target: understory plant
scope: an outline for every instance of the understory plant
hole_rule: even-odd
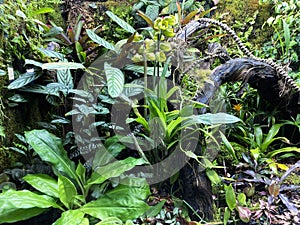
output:
[[[54,135],[45,130],[32,130],[24,133],[26,140],[32,147],[42,160],[48,163],[52,166],[55,177],[52,177],[46,174],[28,174],[22,179],[31,186],[30,190],[7,190],[0,194],[1,209],[0,210],[0,223],[9,222],[9,223],[30,218],[40,214],[51,208],[58,209],[62,216],[52,224],[56,225],[61,224],[89,224],[89,218],[93,217],[99,220],[104,220],[108,223],[117,220],[125,222],[141,215],[150,208],[144,201],[150,193],[148,184],[141,178],[124,176],[111,187],[109,179],[118,177],[135,166],[145,164],[144,160],[130,157],[122,160],[112,162],[112,158],[111,154],[99,146],[99,151],[96,155],[93,164],[93,170],[88,172],[84,166],[80,163],[76,164],[67,157],[66,151],[63,148],[62,141]],[[120,219],[113,219],[110,217],[116,217]]]

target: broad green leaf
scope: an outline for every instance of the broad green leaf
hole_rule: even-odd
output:
[[[86,172],[86,168],[79,162],[76,169],[76,173],[79,178],[83,184],[84,183],[85,183]]]
[[[237,198],[239,203],[244,206],[246,205],[246,195],[243,193],[239,193]]]
[[[131,64],[124,66],[124,70],[127,70],[132,71],[138,73],[144,74],[144,66],[140,66],[132,64]],[[153,76],[154,72],[154,70],[157,70],[157,68],[151,67],[147,67],[147,75],[152,76]],[[165,77],[169,77],[171,75],[171,71],[169,70],[168,70],[165,72]],[[163,74],[164,68],[159,67],[159,75],[160,75],[164,74],[164,72]]]
[[[113,45],[100,37],[91,30],[89,29],[86,30],[88,36],[95,42],[100,45],[101,45],[106,48],[110,50],[116,51],[116,50],[114,46],[115,45]]]
[[[106,11],[106,14],[121,27],[128,32],[132,33],[132,34],[136,32],[136,31],[133,27],[123,20],[110,11]]]
[[[9,190],[9,191],[1,193],[0,196],[0,216],[8,210],[17,209],[35,208],[33,207],[44,208],[48,208],[53,207],[58,208],[57,204],[56,204],[54,199],[52,197],[45,195],[40,195],[27,190],[23,190],[19,191]]]
[[[193,123],[202,124],[212,125],[219,124],[226,124],[235,123],[241,121],[240,119],[232,115],[231,115],[224,113],[218,113],[214,114],[210,113],[205,113],[207,114],[197,115],[193,115],[186,118],[188,124],[195,124]]]
[[[45,8],[41,8],[33,12],[33,15],[43,14],[47,13],[51,13],[55,11],[53,8],[47,7],[43,7]]]
[[[274,124],[269,131],[266,138],[264,140],[261,146],[262,153],[263,152],[265,152],[269,146],[274,140],[274,137],[278,134],[279,130],[283,124]]]
[[[231,155],[232,156],[233,156],[235,160],[238,160],[236,156],[235,151],[233,147],[230,143],[225,135],[221,132],[218,133],[222,136],[221,137],[222,141],[226,148],[229,152]]]
[[[231,212],[227,206],[225,209],[223,221],[224,225],[228,225],[227,224],[230,218],[231,214]]]
[[[52,225],[81,225],[82,222],[84,218],[84,213],[79,210],[69,210],[62,213],[60,218],[53,223]]]
[[[145,216],[149,218],[154,217],[158,215],[162,209],[166,201],[165,199],[164,199],[154,206],[150,206],[152,207],[150,209],[146,211]]]
[[[50,196],[57,198],[59,198],[59,194],[57,181],[53,178],[48,175],[44,174],[27,174],[23,179],[32,186],[39,191]]]
[[[125,80],[123,72],[119,69],[111,66],[107,63],[105,61],[104,66],[105,73],[107,80],[108,92],[111,97],[114,98],[118,97],[122,92],[124,87],[124,84]]]
[[[122,220],[119,219],[115,217],[110,217],[105,219],[104,219],[100,222],[94,225],[123,225]]]
[[[54,168],[59,171],[66,175],[70,178],[77,180],[78,178],[75,171],[75,167],[74,162],[69,159],[66,152],[63,147],[61,139],[50,133],[46,130],[33,130],[25,132],[25,136],[26,140],[33,148],[36,153],[40,156],[42,160],[51,163]]]
[[[258,146],[261,146],[263,138],[263,134],[262,129],[260,126],[255,126],[254,129],[255,139]]]
[[[16,208],[10,208],[6,209],[1,206],[0,209],[0,224],[5,223],[10,223],[25,220],[41,214],[47,210],[48,209],[39,208],[35,207],[31,208],[25,208],[20,209]]]
[[[231,184],[226,188],[225,196],[226,200],[226,202],[228,206],[231,211],[235,209],[236,205],[236,197],[234,189]]]
[[[56,58],[62,60],[64,60],[65,56],[62,54],[51,50],[40,48],[39,47],[39,51],[46,55],[47,56],[52,58]]]
[[[59,197],[60,201],[69,209],[71,209],[73,206],[74,201],[76,194],[77,196],[77,191],[75,185],[67,178],[59,174],[58,179]]]
[[[94,172],[92,174],[90,178],[87,182],[88,185],[95,184],[100,184],[106,180],[113,177],[117,177],[124,173],[125,172],[133,168],[138,165],[142,165],[146,163],[142,158],[138,159],[130,157],[127,158],[123,160],[119,160],[102,167],[98,167],[94,168]]]
[[[41,75],[40,73],[32,72],[27,72],[23,74],[18,78],[8,85],[7,89],[17,89],[23,87],[33,81],[40,77]]]
[[[290,30],[289,26],[283,18],[282,20],[284,32],[284,36],[285,42],[286,51],[285,54],[288,54],[290,45]]]
[[[51,62],[49,63],[45,63],[42,65],[42,69],[49,70],[61,70],[78,69],[85,69],[84,65],[79,63],[69,62]]]
[[[108,192],[103,196],[96,200],[88,203],[80,208],[81,211],[94,217],[98,218],[102,220],[111,217],[115,217],[119,218],[124,222],[128,220],[136,218],[144,214],[150,207],[144,201],[150,193],[149,186],[145,184],[141,186],[120,185]],[[134,178],[130,178],[133,180]]]
[[[206,169],[206,174],[209,179],[212,183],[213,184],[217,185],[221,183],[221,179],[220,176],[216,173],[217,172],[211,169]]]

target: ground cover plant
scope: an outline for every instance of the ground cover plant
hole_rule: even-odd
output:
[[[297,47],[298,43],[297,10],[300,4],[296,1],[258,1],[257,5],[267,4],[273,11],[261,26],[275,31],[258,45],[251,45],[252,35],[255,31],[257,19],[266,18],[260,14],[259,7],[254,15],[247,15],[247,30],[243,33],[243,20],[234,25],[242,39],[227,25],[210,17],[220,20],[226,17],[217,11],[220,1],[138,1],[113,3],[67,1],[58,8],[56,1],[46,1],[42,4],[6,1],[0,4],[0,13],[9,8],[10,12],[1,17],[0,39],[5,40],[0,44],[1,102],[1,138],[0,161],[11,161],[0,173],[0,223],[23,224],[190,224],[299,224],[299,196],[300,110],[295,100],[300,89],[297,81],[299,72]],[[12,109],[18,122],[17,111],[26,112],[23,126],[9,134],[5,112]],[[52,16],[54,12],[68,19],[68,8],[82,13],[78,17],[61,24]],[[270,98],[261,90],[278,93]],[[283,100],[276,105],[272,104],[271,98]],[[275,61],[260,60],[259,58],[270,58]],[[12,63],[7,66],[6,55]],[[11,20],[17,26],[8,26]],[[256,80],[249,76],[257,73]],[[2,141],[9,136],[15,136],[6,141]],[[242,43],[251,48],[252,54]],[[259,66],[251,68],[252,63]]]

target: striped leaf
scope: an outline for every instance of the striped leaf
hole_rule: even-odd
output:
[[[111,97],[114,98],[118,97],[122,92],[124,87],[124,76],[123,72],[119,69],[114,67],[112,67],[107,63],[105,63],[104,66],[105,73],[107,80],[108,92]]]
[[[123,20],[110,11],[106,11],[106,14],[121,27],[127,31],[133,34],[133,33],[137,32],[136,31],[133,27]]]
[[[88,36],[95,42],[100,45],[101,45],[106,48],[110,50],[116,51],[114,45],[113,45],[97,35],[98,34],[93,33],[95,32],[89,29],[86,30]]]

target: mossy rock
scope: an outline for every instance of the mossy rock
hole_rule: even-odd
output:
[[[246,1],[234,0],[224,0],[219,2],[218,7],[215,14],[214,13],[214,18],[218,18],[222,17],[226,22],[229,26],[234,27],[234,29],[238,34],[239,30],[242,33],[248,30],[251,25],[253,29],[247,41],[251,42],[251,44],[255,46],[256,49],[262,46],[263,43],[271,39],[272,34],[273,36],[273,31],[269,26],[264,26],[263,30],[262,32],[262,27],[269,17],[273,16],[272,13],[272,4],[265,3],[260,5],[258,0],[250,0]],[[255,14],[256,16],[254,19],[255,24],[250,24],[249,22],[254,16]],[[245,27],[240,27],[236,24],[241,24]]]

